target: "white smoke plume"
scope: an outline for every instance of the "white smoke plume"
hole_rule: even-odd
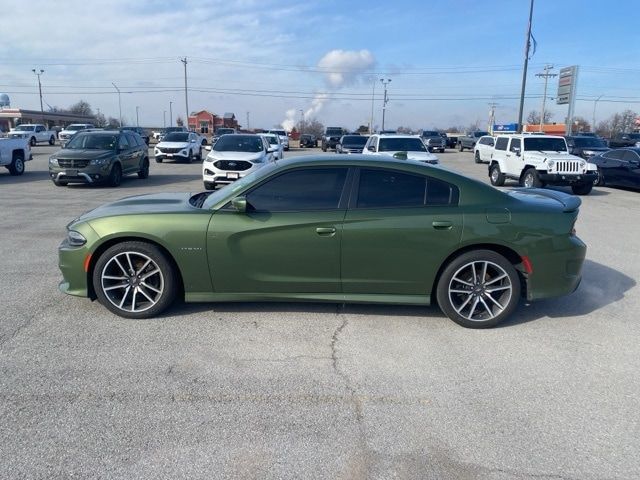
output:
[[[355,83],[359,80],[361,75],[371,69],[375,64],[375,59],[372,53],[367,50],[351,51],[337,49],[329,52],[322,57],[317,65],[318,69],[325,73],[325,80],[328,86],[334,91]],[[330,96],[326,93],[317,93],[311,103],[310,107],[306,109],[304,115],[305,119],[310,119],[320,112]],[[296,109],[289,109],[285,114],[286,119],[281,122],[282,127],[289,132],[296,125]]]

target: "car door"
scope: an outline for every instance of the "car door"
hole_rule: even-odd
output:
[[[348,167],[306,167],[287,171],[271,177],[246,193],[247,211],[241,214],[228,204],[214,214],[210,223],[207,242],[209,266],[215,291],[230,293],[306,293],[340,293],[340,245],[342,238],[342,226],[346,209]]]
[[[494,139],[489,137],[483,137],[478,143],[479,146],[480,158],[483,161],[489,161],[491,158],[491,154],[493,150],[494,143]]]
[[[520,138],[510,138],[509,146],[505,154],[505,162],[507,166],[507,171],[514,175],[519,175],[522,170],[522,163],[521,140]]]
[[[638,188],[640,185],[640,157],[634,150],[625,150],[622,156],[620,174],[620,183],[624,186],[634,188]]]
[[[506,154],[508,146],[508,137],[497,137],[493,151],[491,155],[491,159],[499,162],[501,170],[505,173],[511,173],[507,171],[506,158]]]
[[[432,282],[442,262],[459,244],[462,232],[462,216],[458,211],[457,203],[459,194],[456,186],[429,176],[383,168],[361,168],[354,175],[354,187],[342,232],[342,289],[346,295],[365,294],[430,295]]]
[[[132,172],[134,168],[135,156],[135,151],[130,144],[128,136],[124,133],[121,133],[119,141],[118,155],[122,166],[122,170],[124,174]]]
[[[598,164],[603,176],[605,184],[614,185],[622,185],[623,179],[622,171],[623,165],[622,160],[625,150],[611,150],[602,155],[602,159]]]

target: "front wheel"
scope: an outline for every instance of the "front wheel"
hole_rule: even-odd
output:
[[[461,142],[460,144],[459,142],[458,147],[459,152],[463,152],[464,148]]]
[[[605,185],[605,181],[603,173],[601,169],[599,167],[597,171],[597,176],[595,180],[593,182],[594,186],[603,186]]]
[[[49,140],[49,145],[53,146],[55,143],[55,137],[53,136],[51,136]]]
[[[215,190],[216,186],[216,183],[214,182],[204,182],[205,191],[206,190]]]
[[[492,185],[497,186],[503,186],[505,181],[505,175],[501,171],[498,163],[494,163],[490,168],[490,180]]]
[[[156,163],[162,163],[163,161],[163,159],[161,158],[155,158]]]
[[[463,254],[451,261],[444,270],[437,285],[437,301],[443,313],[456,323],[467,328],[486,328],[494,326],[509,317],[516,308],[519,301],[521,289],[520,279],[514,266],[503,256],[493,251],[487,250],[475,250]]]
[[[122,176],[122,171],[119,163],[115,163],[112,167],[111,171],[108,178],[108,182],[109,186],[113,187],[117,187],[121,184]]]
[[[144,179],[148,178],[149,174],[149,162],[147,158],[144,158],[142,162],[141,168],[138,172],[138,176],[140,179]]]
[[[35,146],[37,142],[36,143],[36,139],[35,137],[31,137],[30,140],[30,146]]]
[[[482,163],[480,156],[479,151],[476,151],[474,156],[474,160],[476,164],[478,164]]]
[[[93,287],[100,302],[109,310],[119,316],[136,319],[153,317],[159,314],[172,304],[176,295],[178,282],[176,273],[172,264],[157,246],[143,242],[131,241],[117,244],[109,248],[98,258],[93,273]]]
[[[587,195],[591,192],[593,187],[593,183],[582,183],[578,184],[575,184],[571,186],[571,187],[573,194],[578,195]]]
[[[17,176],[24,174],[25,168],[24,159],[21,154],[14,154],[13,159],[11,164],[7,167],[11,175]]]
[[[536,169],[532,168],[528,168],[522,176],[520,183],[521,186],[527,188],[542,188],[542,183],[539,177]]]

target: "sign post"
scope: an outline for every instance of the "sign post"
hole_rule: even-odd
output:
[[[558,88],[556,101],[557,105],[568,104],[568,113],[566,121],[567,131],[567,136],[572,134],[574,110],[578,76],[579,70],[579,66],[575,65],[568,67],[562,68],[559,73]]]

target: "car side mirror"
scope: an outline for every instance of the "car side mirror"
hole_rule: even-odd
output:
[[[242,196],[232,198],[231,203],[232,205],[238,213],[245,213],[247,209],[247,202],[246,197]]]
[[[367,147],[368,150],[372,152],[375,152],[375,146],[373,145],[371,145]]]
[[[516,147],[516,148],[513,149],[514,152],[517,157],[521,156],[521,149]]]
[[[277,147],[269,147],[267,151],[268,152],[270,153],[275,152],[278,150]]]
[[[213,148],[209,145],[208,145],[203,148],[207,151],[211,151],[212,149]]]
[[[195,143],[196,141],[197,140],[193,139],[192,138],[191,143]]]

